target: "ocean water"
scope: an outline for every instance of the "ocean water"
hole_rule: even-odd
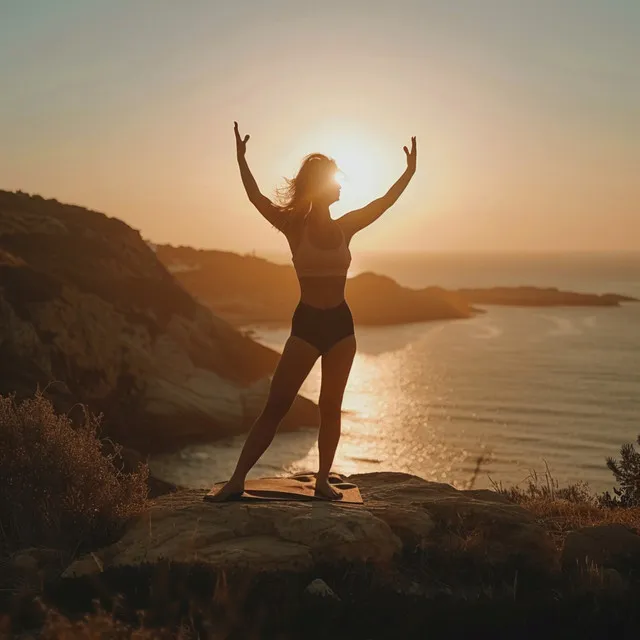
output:
[[[419,323],[387,327],[356,327],[358,350],[345,395],[342,436],[334,465],[335,471],[347,473],[387,470],[403,471],[462,487],[468,485],[478,464],[475,486],[522,484],[530,473],[549,470],[560,484],[585,480],[597,491],[611,488],[614,479],[604,463],[607,456],[618,456],[620,444],[634,441],[640,432],[640,304],[629,303],[617,308],[539,308],[483,307],[487,312],[467,320]],[[391,276],[406,286],[419,287],[435,284],[451,288],[508,285],[553,286],[574,291],[619,293],[640,297],[640,254],[499,256],[485,255],[371,255],[357,256],[351,272],[371,270]],[[245,435],[210,444],[191,446],[175,454],[156,456],[151,462],[152,470],[162,477],[188,486],[201,487],[230,477]],[[278,475],[317,467],[317,430],[305,429],[295,433],[279,433],[251,475]],[[280,351],[288,335],[288,327],[251,326],[258,340]],[[301,389],[302,394],[317,400],[320,383],[320,366],[318,362]]]

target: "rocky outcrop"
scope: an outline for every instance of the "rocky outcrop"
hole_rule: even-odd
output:
[[[203,502],[205,491],[184,491],[157,499],[148,513],[131,525],[120,542],[77,559],[46,590],[47,599],[77,616],[93,609],[96,598],[106,607],[158,628],[195,628],[194,637],[366,638],[443,638],[498,637],[510,638],[567,637],[594,638],[635,635],[639,583],[622,576],[616,569],[580,572],[561,570],[558,551],[532,513],[492,491],[461,491],[399,472],[350,475],[346,480],[358,484],[364,504],[318,502]],[[28,551],[13,562],[31,573],[39,567]]]
[[[183,491],[158,498],[148,513],[131,526],[120,541],[107,548],[77,560],[65,572],[66,577],[81,577],[125,567],[147,566],[166,561],[173,565],[204,564],[212,571],[252,574],[275,572],[306,573],[320,566],[366,566],[399,570],[404,561],[414,569],[426,562],[436,576],[443,565],[453,575],[457,566],[473,566],[494,578],[552,571],[554,550],[546,534],[529,512],[491,491],[459,491],[449,485],[429,482],[403,473],[370,473],[349,476],[348,481],[359,485],[364,505],[342,504],[319,501],[211,503],[203,501],[204,491]]]
[[[621,524],[609,524],[587,527],[570,532],[565,541],[562,556],[562,565],[566,570],[579,571],[587,571],[595,569],[604,570],[613,570],[628,578],[640,581],[640,535]]]
[[[26,194],[0,191],[0,394],[31,395],[39,384],[61,409],[70,409],[78,402],[87,403],[92,410],[104,412],[106,432],[120,442],[140,451],[174,448],[186,442],[217,437],[246,429],[261,409],[279,354],[244,336],[195,300],[171,275],[136,230],[104,214]],[[298,397],[282,427],[289,428],[318,423],[315,404]]]

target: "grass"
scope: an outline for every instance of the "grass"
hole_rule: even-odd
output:
[[[561,488],[546,464],[544,474],[540,475],[533,470],[528,477],[526,487],[514,486],[506,488],[500,483],[491,482],[494,490],[533,513],[538,523],[546,529],[557,548],[561,549],[567,534],[574,530],[586,527],[611,524],[622,524],[640,533],[640,507],[617,507],[608,502],[604,495],[598,495],[592,492],[587,483],[580,482]]]

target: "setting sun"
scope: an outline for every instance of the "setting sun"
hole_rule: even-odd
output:
[[[342,187],[340,202],[334,208],[340,213],[362,206],[382,195],[395,179],[399,163],[404,163],[402,148],[403,140],[397,141],[397,150],[396,165],[394,165],[393,158],[389,158],[388,144],[383,145],[381,140],[352,122],[344,123],[328,122],[322,127],[302,138],[291,152],[288,161],[295,167],[302,157],[311,152],[320,152],[332,157],[340,168],[335,177]]]
[[[363,203],[381,195],[382,185],[389,181],[390,177],[385,178],[376,163],[375,154],[371,153],[371,146],[364,142],[353,140],[346,140],[330,145],[332,149],[330,153],[337,163],[339,168],[336,178],[343,188],[342,193],[342,198],[357,199]]]

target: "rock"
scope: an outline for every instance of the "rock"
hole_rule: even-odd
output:
[[[474,490],[460,491],[447,484],[430,482],[404,473],[369,473],[352,475],[348,480],[359,485],[361,494],[371,512],[386,521],[403,542],[405,549],[419,548],[431,551],[431,557],[439,562],[441,554],[450,554],[452,558],[458,556],[496,570],[551,571],[555,555],[551,542],[530,512],[492,491],[486,490]]]
[[[304,608],[302,614],[307,621],[322,619],[326,623],[329,621],[337,622],[339,617],[348,605],[342,602],[341,598],[331,589],[324,580],[317,578],[308,584],[304,590],[301,603]],[[310,624],[307,632],[312,632],[315,625]],[[303,633],[304,637],[310,633]]]
[[[609,524],[579,529],[570,533],[565,540],[561,560],[563,568],[568,571],[583,571],[593,566],[603,569],[614,569],[623,576],[634,579],[640,578],[640,536],[621,524]]]
[[[190,490],[167,495],[157,499],[148,513],[128,530],[120,541],[97,554],[105,568],[156,562],[163,558],[180,563],[202,562],[215,569],[263,572],[284,570],[303,571],[310,569],[317,562],[389,562],[402,546],[387,524],[364,509],[343,507],[323,502],[271,502],[251,503],[239,502],[213,504],[202,501],[207,492]],[[85,557],[71,565],[64,575],[78,576],[100,572],[94,558]]]
[[[305,593],[312,597],[316,597],[338,601],[340,601],[339,597],[322,579],[318,578],[308,584],[305,589]]]
[[[530,513],[487,492],[459,491],[448,485],[430,482],[403,473],[372,473],[349,476],[348,481],[358,484],[364,500],[364,505],[323,502],[276,501],[215,503],[203,502],[205,491],[182,491],[157,498],[148,513],[130,526],[120,541],[94,554],[76,561],[64,573],[68,578],[91,575],[116,568],[168,560],[172,565],[199,562],[214,570],[232,570],[250,575],[277,572],[306,573],[318,567],[367,566],[381,578],[396,573],[404,564],[413,571],[420,559],[414,554],[429,551],[449,563],[452,554],[486,565],[493,575],[499,575],[501,568],[525,573],[533,568],[538,572],[552,571],[554,548]]]
[[[138,232],[117,219],[92,211],[27,194],[0,191],[0,394],[32,395],[39,385],[59,410],[68,411],[81,402],[95,412],[103,412],[105,435],[143,453],[177,448],[187,443],[246,431],[262,408],[279,354],[247,338],[194,299],[170,274]],[[285,429],[318,425],[318,413],[315,404],[299,396],[281,426]]]

